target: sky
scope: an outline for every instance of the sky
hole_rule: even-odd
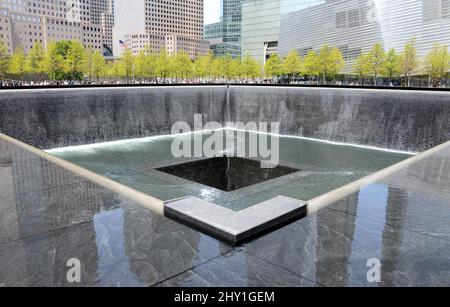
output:
[[[218,22],[220,19],[220,1],[222,0],[204,0],[204,14],[205,24],[209,24],[211,23]]]

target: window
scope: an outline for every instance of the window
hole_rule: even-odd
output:
[[[358,27],[360,26],[360,11],[359,9],[356,9],[348,11],[348,26],[349,28]]]
[[[345,12],[340,12],[336,13],[335,21],[336,27],[337,28],[346,28],[347,26],[347,12],[343,11]]]

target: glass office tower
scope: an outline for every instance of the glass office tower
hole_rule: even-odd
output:
[[[221,21],[217,23],[211,24],[205,26],[204,37],[206,39],[210,42],[211,49],[216,56],[223,56],[228,54],[235,58],[241,56],[241,27],[242,21],[241,0],[222,0],[222,4]]]

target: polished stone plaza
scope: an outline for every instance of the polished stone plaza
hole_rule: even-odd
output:
[[[2,139],[0,143],[1,200],[0,249],[0,286],[67,286],[67,259],[76,258],[82,262],[82,286],[371,286],[445,286],[449,284],[450,264],[450,244],[448,216],[450,216],[450,146],[423,160],[378,182],[373,183],[327,208],[260,238],[238,247],[233,247],[153,212],[16,145]],[[369,283],[366,276],[368,271],[367,261],[373,257],[381,261],[381,283]]]
[[[146,87],[15,90],[0,91],[0,286],[123,286],[162,287],[241,286],[245,287],[416,286],[450,286],[450,120],[449,93],[445,91],[251,86],[152,86]],[[175,158],[170,151],[173,138],[172,125],[181,121],[192,124],[196,114],[202,114],[204,121],[225,124],[229,122],[280,122],[280,167],[267,171],[255,167],[256,160],[228,155],[219,159]],[[80,268],[79,280],[70,275],[72,266]]]

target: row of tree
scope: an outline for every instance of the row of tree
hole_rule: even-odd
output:
[[[310,50],[304,58],[300,57],[297,51],[292,51],[283,59],[275,54],[269,57],[264,68],[265,76],[271,78],[285,75],[290,77],[299,76],[320,77],[325,84],[328,80],[336,77],[346,65],[344,58],[341,52],[338,48],[330,48],[327,44],[318,51]]]
[[[42,79],[44,76],[56,80],[82,80],[85,75],[96,76],[100,77],[106,67],[106,63],[104,58],[100,53],[85,49],[82,44],[76,41],[61,41],[49,43],[46,51],[42,43],[36,43],[27,55],[21,48],[17,48],[10,57],[8,56],[6,47],[4,43],[0,42],[0,77],[3,79],[6,74],[14,75],[23,80],[25,74],[32,74],[39,75]]]
[[[379,79],[383,77],[391,80],[396,77],[405,76],[406,85],[411,86],[411,76],[421,74],[429,76],[429,85],[440,82],[444,78],[448,77],[450,69],[450,53],[447,45],[435,44],[423,60],[419,58],[414,38],[405,45],[403,52],[399,53],[394,49],[385,51],[381,43],[375,44],[371,50],[358,56],[353,64],[353,75],[357,75],[360,79],[361,83],[364,84],[366,78],[372,79],[373,84],[378,85]],[[266,64],[265,71],[270,76],[279,76],[284,75],[293,76],[297,75],[322,78],[321,79],[324,84],[329,80],[334,78],[341,73],[343,68],[347,65],[339,49],[335,48],[331,49],[326,45],[318,52],[312,50],[302,59],[296,51],[292,51],[286,58],[282,59],[275,55],[269,58]]]
[[[41,43],[36,43],[27,55],[22,49],[18,48],[9,57],[5,44],[0,41],[0,78],[4,78],[6,74],[14,75],[22,79],[28,74],[32,74],[50,78],[54,80],[82,80],[85,76],[91,80],[119,78],[125,78],[129,81],[160,78],[185,79],[195,78],[212,79],[225,79],[230,80],[238,78],[255,79],[261,75],[261,68],[255,59],[249,56],[242,59],[234,59],[230,56],[216,58],[211,53],[199,57],[194,63],[187,52],[183,51],[170,55],[164,50],[158,53],[142,51],[136,57],[130,50],[126,50],[120,60],[108,61],[99,53],[85,48],[78,41],[60,41],[50,43],[46,50]]]
[[[406,44],[402,53],[397,53],[396,49],[385,51],[380,43],[375,44],[371,51],[365,54],[361,54],[356,60],[353,66],[354,73],[358,75],[364,84],[364,77],[369,77],[373,78],[373,82],[376,86],[380,77],[386,77],[390,79],[400,76],[405,77],[407,86],[411,86],[411,76],[418,74],[428,75],[428,82],[430,86],[438,83],[444,78],[448,77],[450,69],[450,55],[448,46],[435,43],[424,59],[420,59],[415,44],[415,39],[412,39]]]
[[[142,51],[137,55],[126,49],[121,59],[107,62],[101,54],[85,48],[78,41],[62,41],[49,43],[46,50],[41,43],[36,43],[27,55],[21,48],[16,49],[11,56],[7,56],[6,47],[0,40],[0,75],[2,79],[7,73],[23,79],[26,74],[31,73],[42,77],[46,76],[54,80],[82,80],[85,76],[92,80],[119,78],[131,80],[165,79],[169,78],[177,80],[183,79],[224,80],[253,80],[259,78],[276,78],[282,76],[306,76],[320,79],[324,83],[337,77],[347,64],[340,50],[325,45],[318,52],[311,50],[302,58],[297,51],[290,52],[284,59],[275,54],[269,57],[264,67],[249,55],[234,60],[231,56],[215,57],[211,53],[199,57],[193,62],[187,52],[183,51],[170,55],[164,51],[158,53],[150,52],[150,49]],[[429,75],[429,85],[447,76],[450,69],[450,54],[447,46],[436,43],[424,59],[419,59],[414,38],[406,44],[402,53],[398,53],[394,48],[386,52],[379,42],[369,52],[361,55],[353,62],[353,74],[359,76],[363,85],[366,78],[371,78],[376,86],[380,77],[393,78],[402,75],[410,86],[411,75],[420,73]]]

